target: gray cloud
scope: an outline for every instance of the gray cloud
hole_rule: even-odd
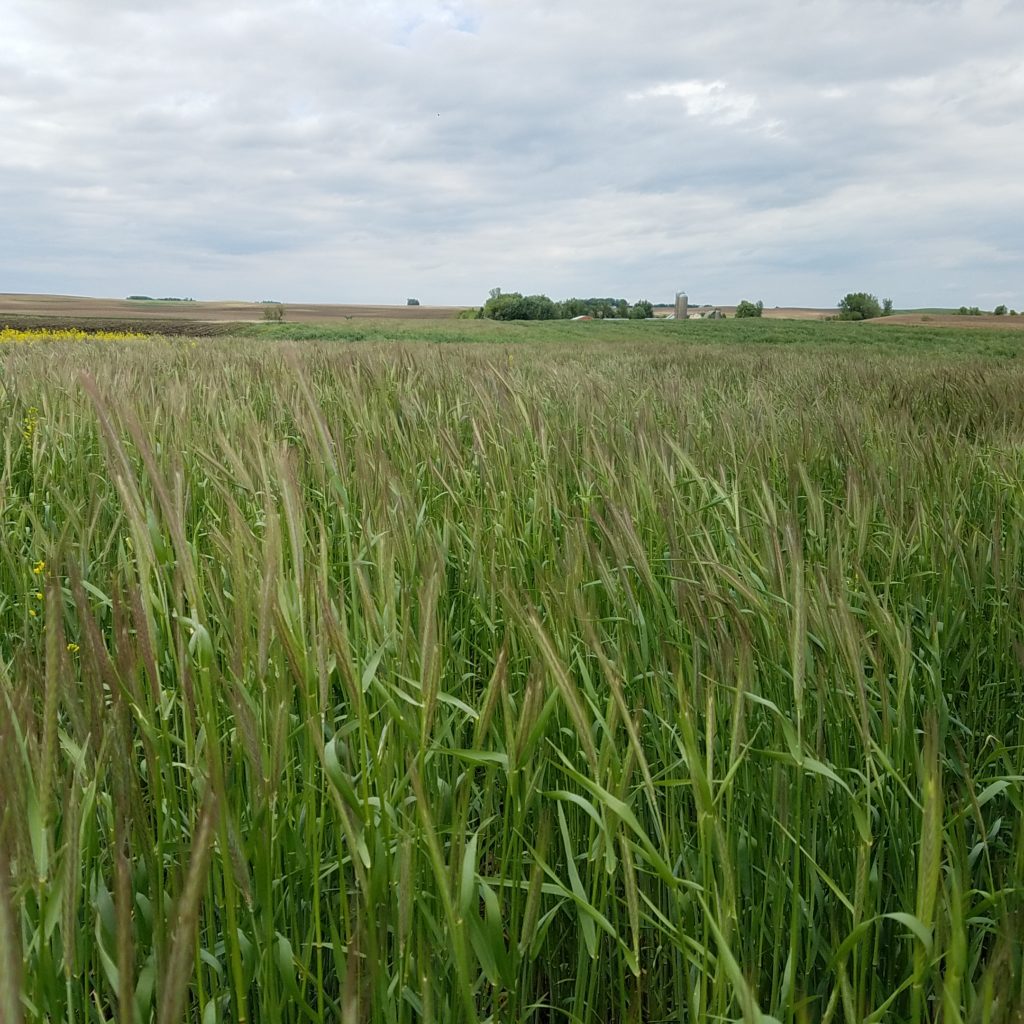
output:
[[[554,294],[608,293],[665,298],[680,286],[708,302],[760,296],[769,304],[830,304],[851,288],[893,295],[898,304],[1023,303],[1024,10],[1018,2],[785,1],[769,6],[744,0],[684,4],[478,0],[338,4],[320,0],[224,0],[220,4],[53,0],[3,11],[9,41],[0,55],[0,119],[9,143],[0,149],[0,217],[7,241],[0,259],[0,289],[334,301],[479,302],[492,285]]]

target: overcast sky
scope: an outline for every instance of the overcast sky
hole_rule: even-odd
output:
[[[158,295],[298,301],[480,304],[490,289],[667,300],[680,288],[698,302],[731,303],[744,297],[775,305],[833,305],[848,291],[868,290],[907,306],[1024,304],[1024,0],[348,0],[0,0],[0,291]]]

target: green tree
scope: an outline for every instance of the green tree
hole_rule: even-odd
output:
[[[623,317],[639,319],[653,317],[654,307],[647,299],[640,300],[631,305],[627,300],[619,298],[569,298],[557,303],[544,294],[525,296],[518,292],[504,293],[499,288],[493,288],[480,312],[480,317],[498,320],[534,320],[567,319],[583,315],[599,318]]]
[[[999,316],[1005,316],[1007,313],[1007,308],[1005,304],[1001,304],[996,306],[994,310],[994,315]]]
[[[503,293],[495,289],[484,305],[481,315],[485,318],[504,321],[523,320],[544,320],[555,319],[559,312],[555,304],[547,295],[537,295],[525,296],[518,292]]]
[[[877,297],[872,294],[864,292],[848,293],[839,303],[838,307],[840,311],[839,320],[859,320],[876,318],[882,316],[882,307]]]
[[[502,293],[500,289],[491,289],[489,296],[481,310],[481,317],[496,320],[512,320],[520,318],[519,314],[523,313],[523,308],[521,304],[523,297],[521,293]]]
[[[882,305],[882,316],[890,316],[893,312],[893,300],[890,298],[884,298]]]
[[[738,318],[748,318],[761,317],[763,313],[763,303],[760,299],[755,303],[749,301],[744,299],[736,306],[735,316]]]

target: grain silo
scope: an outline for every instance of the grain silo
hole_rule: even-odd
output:
[[[677,292],[675,298],[675,319],[679,320],[688,318],[688,298],[686,294],[682,292]]]

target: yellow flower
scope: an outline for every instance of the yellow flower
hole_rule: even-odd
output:
[[[32,617],[37,617],[37,611],[34,609],[29,609],[29,616]]]
[[[54,341],[73,342],[96,341],[131,341],[148,339],[148,335],[122,331],[98,331],[88,332],[77,328],[57,329],[42,328],[32,329],[16,329],[7,327],[0,330],[0,343],[17,343]]]
[[[72,642],[67,644],[67,651],[71,653],[76,653],[81,649],[77,643]]]
[[[42,575],[46,570],[46,565],[45,561],[41,560],[34,564],[32,572],[36,575]]]
[[[37,600],[42,601],[44,597],[44,593],[40,591],[36,591],[34,596]]]

